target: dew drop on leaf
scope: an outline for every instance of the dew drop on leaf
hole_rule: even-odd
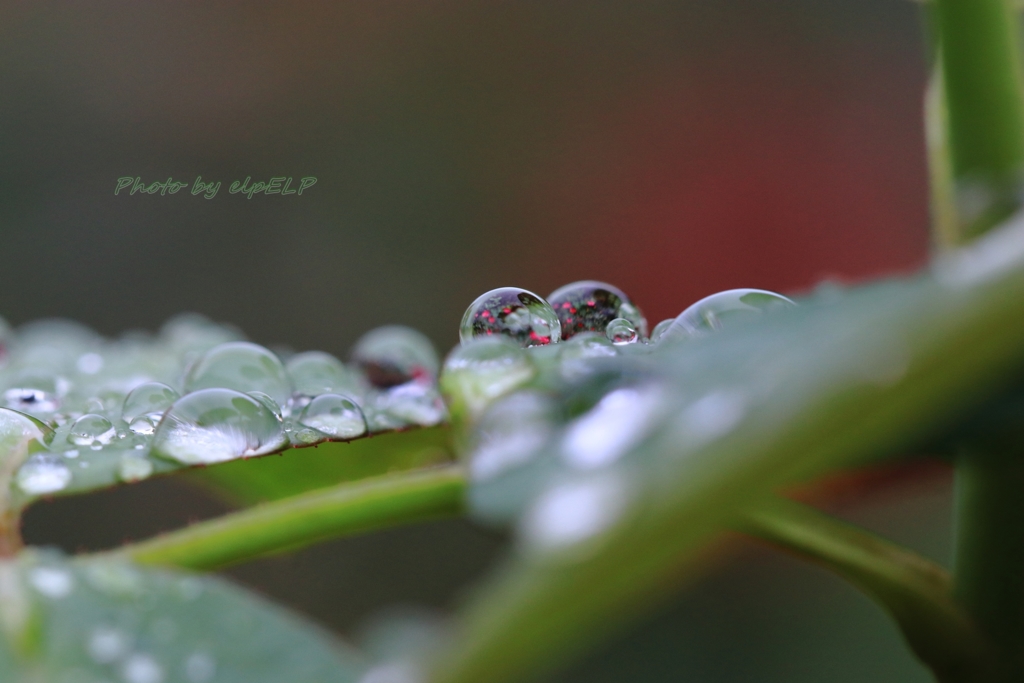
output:
[[[525,384],[536,376],[537,366],[525,350],[504,337],[482,337],[467,345],[456,347],[445,360],[441,378],[441,386],[454,412],[464,408],[470,417],[475,418],[495,399]]]
[[[604,333],[611,322],[619,317],[631,322],[639,335],[645,337],[647,333],[647,325],[646,320],[640,311],[620,289],[607,283],[595,281],[581,281],[564,285],[547,297],[561,324],[561,334],[563,339],[569,339],[581,332],[591,332]]]
[[[607,337],[616,346],[636,343],[639,339],[639,335],[637,330],[633,323],[624,318],[616,318],[610,322],[606,328],[605,333]]]
[[[45,495],[62,490],[69,484],[72,478],[71,472],[59,456],[47,453],[35,453],[19,468],[14,480],[20,490],[29,495]]]
[[[658,323],[651,332],[649,340],[650,343],[656,343],[661,338],[668,328],[672,325],[676,318],[668,318]]]
[[[682,338],[704,334],[718,330],[734,322],[749,319],[767,312],[796,305],[793,301],[782,295],[770,291],[754,289],[734,289],[716,293],[698,301],[683,311],[662,335],[667,339]]]
[[[162,415],[179,396],[178,392],[169,386],[159,382],[146,382],[132,389],[125,398],[121,411],[122,419],[129,424],[138,417],[143,416],[154,418],[157,423]]]
[[[28,582],[41,594],[52,599],[60,599],[68,596],[74,588],[74,579],[70,572],[62,568],[41,566],[37,566],[30,569],[28,573]]]
[[[340,360],[328,353],[317,351],[310,351],[294,355],[286,362],[286,369],[291,379],[296,393],[312,397],[327,393],[341,393],[346,394],[361,393],[358,378],[344,366]]]
[[[248,342],[230,342],[215,347],[207,352],[190,368],[184,383],[186,392],[194,392],[202,389],[225,388],[240,392],[261,391],[269,395],[280,405],[284,405],[292,394],[291,383],[284,366],[276,355],[264,347]]]
[[[116,431],[110,421],[101,415],[95,414],[86,414],[77,419],[72,425],[68,438],[69,442],[80,446],[107,445],[116,437]]]
[[[503,287],[486,292],[475,300],[464,313],[460,328],[460,339],[462,344],[468,344],[476,338],[497,335],[509,337],[523,347],[545,345],[558,342],[562,339],[561,326],[553,308],[547,301],[532,292],[514,287]]]
[[[329,436],[341,439],[350,439],[365,434],[367,430],[367,424],[361,409],[352,399],[336,394],[323,394],[313,399],[304,409],[299,419],[299,423],[305,426],[310,427]]]
[[[118,472],[119,479],[125,482],[133,482],[140,481],[149,477],[153,472],[154,468],[153,463],[144,456],[129,452],[122,454],[119,465]]]
[[[433,345],[426,336],[414,329],[397,325],[390,325],[377,328],[363,335],[357,342],[352,351],[352,360],[365,374],[367,379],[374,387],[385,389],[415,381],[429,384],[435,382],[439,368],[439,360]]]
[[[153,436],[152,453],[189,465],[207,464],[273,452],[287,444],[287,439],[277,416],[256,399],[237,391],[217,388],[201,390],[188,394],[175,402],[165,415]]]

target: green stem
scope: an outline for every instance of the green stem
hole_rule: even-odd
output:
[[[948,137],[958,214],[956,242],[962,242],[992,228],[1020,207],[1019,191],[1024,160],[1024,94],[1015,15],[1009,0],[935,0],[936,21],[934,33],[941,62],[941,72],[948,116]]]
[[[942,567],[905,548],[801,504],[782,499],[777,499],[744,514],[737,525],[737,529],[783,548],[828,568],[859,587],[891,614],[900,627],[908,643],[917,656],[933,670],[937,679],[946,683],[986,680],[981,675],[992,668],[991,647],[964,611],[951,597],[951,578]]]
[[[446,466],[422,471],[387,475],[354,483],[347,483],[261,505],[198,524],[113,551],[144,564],[172,566],[196,570],[211,570],[269,555],[295,550],[328,539],[408,523],[458,515],[463,509],[464,476],[457,466]]]
[[[1024,680],[1024,459],[1018,451],[998,456],[990,450],[981,450],[964,455],[957,467],[955,595],[987,630],[1001,653],[1003,668],[1001,676],[992,680],[1011,681]]]

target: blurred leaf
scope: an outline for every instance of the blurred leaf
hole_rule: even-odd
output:
[[[27,552],[0,565],[0,618],[6,638],[0,638],[0,679],[5,681],[97,683],[114,680],[130,683],[255,683],[356,681],[363,664],[357,654],[318,628],[244,590],[219,579],[138,567],[118,559],[69,560],[55,553]]]
[[[968,413],[1019,381],[1024,353],[1024,218],[943,259],[920,277],[842,292],[824,291],[801,305],[719,333],[616,358],[593,359],[590,377],[564,390],[558,397],[571,421],[554,427],[542,446],[503,462],[479,469],[479,449],[492,454],[504,452],[480,434],[469,465],[475,477],[472,507],[490,519],[515,519],[519,532],[518,550],[504,568],[463,611],[456,638],[435,666],[433,680],[448,683],[498,682],[520,679],[557,665],[629,620],[686,575],[699,549],[744,507],[780,487],[838,465],[895,455],[910,445],[948,433]],[[617,391],[635,392],[606,415],[601,401]],[[653,393],[659,414],[633,408]],[[573,430],[589,418],[592,430]]]

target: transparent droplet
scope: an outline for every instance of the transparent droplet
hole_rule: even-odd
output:
[[[433,383],[436,379],[439,367],[439,361],[436,351],[427,337],[418,331],[404,326],[390,325],[371,330],[359,339],[352,351],[352,361],[359,366],[374,387],[385,389],[414,381]]]
[[[74,587],[74,580],[72,574],[63,568],[55,567],[37,566],[28,571],[28,581],[38,592],[52,599],[60,599],[69,596]]]
[[[149,436],[154,433],[158,422],[155,422],[154,419],[147,416],[140,416],[133,419],[129,424],[129,430],[133,433],[142,436]]]
[[[36,453],[20,466],[15,477],[15,482],[21,491],[29,495],[45,495],[60,491],[67,487],[72,478],[71,472],[59,456],[47,453]]]
[[[608,339],[615,345],[623,345],[635,343],[639,340],[639,335],[637,330],[633,323],[623,318],[616,318],[609,323],[605,332]]]
[[[146,382],[132,389],[125,398],[121,411],[122,419],[130,424],[138,417],[143,416],[155,418],[154,422],[158,422],[160,417],[180,395],[168,385],[158,382]]]
[[[215,347],[202,356],[190,369],[185,380],[185,391],[190,392],[213,388],[225,388],[241,392],[260,391],[269,395],[280,405],[285,404],[292,392],[291,383],[283,365],[276,355],[264,347],[247,342],[230,342]]]
[[[448,413],[436,387],[415,382],[406,383],[375,394],[372,402],[378,419],[384,418],[384,420],[375,424],[379,428],[397,428],[408,425],[433,426],[443,421]]]
[[[674,339],[700,335],[715,331],[735,322],[749,319],[774,310],[795,306],[794,302],[786,297],[766,290],[748,289],[732,289],[711,295],[695,303],[681,313],[663,334],[663,339]]]
[[[260,391],[251,391],[246,393],[257,400],[275,415],[279,421],[283,421],[283,413],[282,408],[272,397],[265,393]]]
[[[348,395],[361,393],[360,381],[353,372],[349,371],[339,359],[327,353],[316,351],[311,351],[297,354],[291,357],[286,364],[286,369],[291,378],[295,392],[311,397],[327,393],[342,393]]]
[[[676,318],[669,318],[664,320],[663,320],[656,325],[652,331],[649,339],[650,343],[656,343],[674,322]]]
[[[287,445],[287,439],[278,418],[259,401],[245,394],[228,389],[203,389],[182,397],[167,411],[153,438],[152,452],[185,464],[207,464],[273,452]]]
[[[300,424],[317,430],[332,437],[342,439],[348,439],[363,435],[367,430],[367,423],[359,406],[350,398],[336,394],[323,394],[313,399],[304,409],[299,420]]]
[[[101,445],[109,444],[116,436],[116,431],[109,419],[97,414],[86,414],[79,418],[73,423],[67,440],[74,444],[82,446]]]
[[[647,323],[641,312],[621,290],[607,283],[595,281],[580,281],[563,286],[551,294],[548,299],[560,322],[562,339],[566,340],[581,332],[591,332],[604,333],[610,323],[617,318],[623,318],[631,322],[639,335],[647,337]]]
[[[494,400],[527,383],[536,376],[537,367],[526,351],[505,337],[484,337],[464,346],[456,347],[446,359],[441,378],[441,385],[454,412],[466,410],[471,418],[475,418]]]
[[[557,316],[549,303],[537,295],[526,290],[512,287],[503,287],[487,292],[476,299],[465,312],[460,327],[460,339],[462,344],[468,344],[475,338],[497,335],[509,337],[524,347],[555,343],[561,340],[561,329]]]
[[[593,372],[595,359],[615,357],[618,353],[615,346],[605,334],[593,332],[583,332],[576,335],[568,342],[560,345],[559,354],[559,372],[563,378],[571,381],[579,379]]]
[[[13,378],[3,395],[5,406],[29,414],[43,416],[48,416],[57,411],[61,406],[61,400],[68,392],[70,385],[63,377],[30,371],[23,371]]]
[[[119,466],[118,475],[121,480],[125,482],[133,482],[142,480],[148,478],[153,472],[154,468],[153,463],[144,456],[133,454],[135,453],[127,453],[122,454]]]
[[[493,404],[478,421],[471,434],[469,453],[469,473],[474,482],[484,482],[525,464],[535,457],[554,431],[555,427],[552,416],[558,411],[552,400],[542,393],[531,391],[522,391],[510,395]]]

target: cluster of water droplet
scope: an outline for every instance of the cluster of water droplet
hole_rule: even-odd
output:
[[[430,342],[417,331],[396,325],[373,330],[358,340],[348,365],[328,353],[274,351],[242,339],[237,331],[190,314],[172,319],[155,335],[134,332],[110,341],[73,322],[44,320],[13,330],[0,319],[0,451],[31,441],[30,455],[14,477],[22,495],[32,496],[138,479],[184,465],[208,464],[330,441],[343,441],[382,431],[438,424],[448,415],[437,386],[439,359]]]
[[[482,294],[466,311],[461,325],[461,345],[447,357],[441,381],[454,415],[469,424],[464,437],[470,477],[470,508],[479,520],[505,524],[518,519],[521,539],[529,546],[546,548],[570,546],[586,542],[614,524],[632,494],[630,463],[641,445],[662,429],[668,411],[680,410],[687,428],[683,437],[693,443],[722,435],[743,412],[727,395],[692,396],[638,365],[624,366],[606,359],[678,349],[680,344],[794,303],[782,295],[755,289],[726,290],[697,301],[675,317],[658,323],[648,336],[647,320],[624,292],[606,283],[584,280],[557,289],[546,300],[526,290],[503,288]]]

